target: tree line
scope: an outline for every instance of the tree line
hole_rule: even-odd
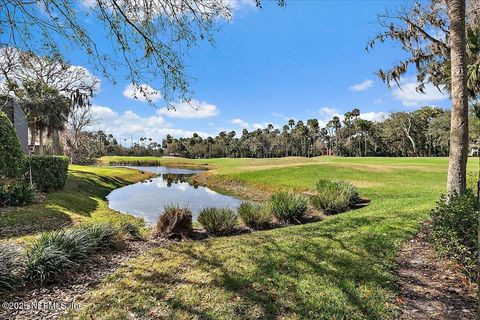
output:
[[[276,128],[270,123],[266,128],[250,131],[244,128],[240,134],[235,131],[223,131],[214,137],[203,138],[197,134],[187,138],[178,138],[168,135],[162,142],[163,154],[190,158],[245,157],[261,158],[299,156],[308,157],[324,155],[353,156],[391,156],[398,157],[421,156],[448,156],[449,150],[450,112],[437,107],[426,106],[411,112],[393,112],[380,121],[372,121],[361,118],[360,110],[356,108],[345,113],[342,120],[336,115],[322,127],[317,119],[309,119],[305,122],[301,120],[290,120],[280,128]]]

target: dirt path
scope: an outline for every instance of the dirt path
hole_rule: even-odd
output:
[[[401,312],[400,319],[450,319],[454,320],[465,319],[476,319],[476,299],[475,288],[461,272],[458,265],[450,261],[444,261],[437,258],[433,248],[427,241],[425,232],[420,232],[416,237],[405,244],[399,253],[397,261],[399,265],[398,271],[398,283],[400,294],[397,298],[397,305]]]

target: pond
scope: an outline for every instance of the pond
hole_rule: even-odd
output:
[[[205,171],[201,170],[170,168],[161,166],[149,167],[137,167],[129,166],[129,168],[136,169],[157,174],[154,178],[146,181],[137,183],[120,188],[113,191],[107,196],[108,203],[110,208],[118,211],[136,216],[144,219],[147,225],[151,225],[155,224],[165,205],[175,204],[188,207],[192,211],[194,220],[196,220],[198,214],[201,209],[210,206],[230,208],[234,209],[242,202],[239,199],[218,193],[208,188],[190,182],[189,179],[192,175]]]

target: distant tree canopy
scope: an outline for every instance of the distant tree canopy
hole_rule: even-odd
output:
[[[176,138],[169,135],[162,142],[163,151],[165,155],[173,154],[191,158],[237,157],[254,157],[258,158],[271,157],[302,156],[306,157],[330,154],[345,156],[447,156],[449,151],[450,112],[436,107],[424,107],[412,112],[394,112],[384,119],[379,121],[371,121],[361,118],[360,109],[355,109],[345,113],[343,121],[337,116],[333,117],[324,128],[320,126],[317,119],[310,119],[305,123],[301,120],[289,120],[280,130],[269,124],[266,128],[250,131],[244,128],[240,137],[235,131],[223,131],[214,137],[201,138],[197,133],[190,138]]]

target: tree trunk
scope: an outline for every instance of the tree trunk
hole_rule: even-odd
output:
[[[59,133],[57,129],[54,129],[52,133],[52,138],[53,150],[55,155],[59,155],[63,154],[60,143]]]
[[[451,46],[450,50],[451,60],[451,97],[452,101],[451,116],[450,149],[447,185],[447,191],[449,196],[462,193],[466,190],[466,168],[468,153],[468,100],[466,86],[466,45],[465,22],[465,0],[447,0],[448,14],[450,21],[450,30]]]
[[[364,142],[365,144],[364,149],[365,147],[364,152],[365,150],[364,156],[367,157],[367,135],[365,135],[365,141]]]
[[[30,143],[30,147],[32,151],[33,155],[35,152],[35,148],[37,135],[37,131],[35,127],[33,125],[30,129],[31,138]]]
[[[43,151],[44,146],[43,139],[43,131],[41,128],[38,132],[39,138],[39,155],[43,155],[44,153],[44,149]]]

